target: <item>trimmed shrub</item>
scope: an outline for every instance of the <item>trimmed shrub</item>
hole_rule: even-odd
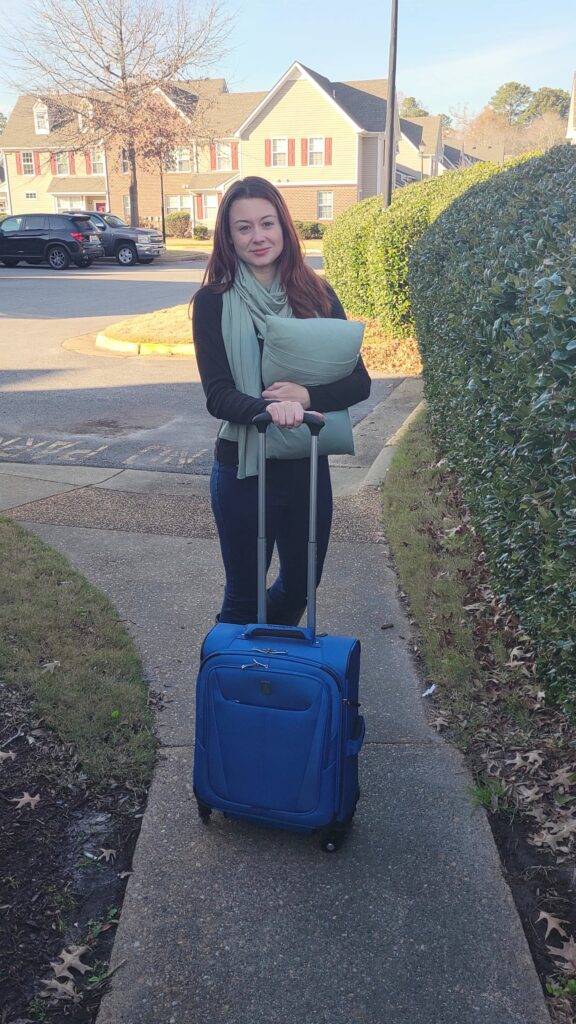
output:
[[[451,205],[425,233],[412,252],[409,272],[411,295],[423,365],[424,388],[432,430],[452,470],[456,472],[474,523],[482,539],[495,587],[517,614],[535,650],[537,677],[545,686],[548,699],[558,701],[574,716],[576,707],[576,151],[567,144],[516,166],[473,188]]]
[[[373,231],[376,223],[382,215],[382,196],[374,196],[350,207],[338,215],[326,231],[324,238],[323,251],[326,276],[336,291],[345,309],[354,316],[374,317],[374,312],[371,303],[371,294],[367,295],[368,277],[366,255],[367,240]]]
[[[325,225],[319,222],[305,221],[294,221],[294,225],[298,234],[301,239],[319,239],[323,237],[325,230]]]
[[[210,236],[210,231],[206,226],[198,225],[194,227],[193,232],[193,238],[200,240],[207,240]]]
[[[413,337],[414,329],[408,285],[408,260],[413,247],[424,231],[454,199],[476,184],[500,172],[502,168],[489,163],[480,163],[466,169],[452,172],[396,189],[390,207],[383,209],[381,196],[372,197],[353,206],[337,217],[326,236],[324,244],[324,260],[327,277],[348,310],[353,314],[377,319],[383,329],[398,338]]]
[[[190,222],[190,213],[183,211],[175,211],[168,214],[165,219],[166,232],[168,236],[180,238],[189,236]]]

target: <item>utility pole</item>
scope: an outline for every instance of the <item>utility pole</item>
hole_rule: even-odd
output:
[[[384,199],[384,206],[388,207],[391,202],[395,176],[395,147],[394,132],[396,117],[396,85],[397,28],[398,10],[398,0],[391,0],[391,21],[389,59],[388,84],[385,135]]]

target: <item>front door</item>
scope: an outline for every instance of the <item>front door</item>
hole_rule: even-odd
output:
[[[106,212],[106,203],[103,201],[96,201],[95,204],[95,211],[99,213],[103,213]]]

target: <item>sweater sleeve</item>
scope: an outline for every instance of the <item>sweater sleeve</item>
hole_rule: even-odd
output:
[[[241,424],[249,424],[253,417],[267,408],[270,401],[247,395],[236,388],[227,356],[221,328],[222,304],[222,295],[214,292],[205,287],[199,290],[193,302],[193,334],[197,363],[204,392],[206,396],[206,406],[209,413],[217,418]]]
[[[350,375],[329,384],[308,387],[310,398],[310,409],[319,412],[330,412],[345,409],[362,401],[369,397],[371,388],[371,380],[360,354],[356,366]],[[346,320],[346,314],[336,294],[329,285],[332,301],[332,317]]]

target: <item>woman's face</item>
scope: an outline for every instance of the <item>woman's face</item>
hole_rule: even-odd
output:
[[[258,270],[269,271],[282,253],[283,245],[283,233],[276,209],[269,200],[260,198],[239,198],[232,202],[229,213],[229,224],[232,241],[237,257],[249,265],[258,276]]]

